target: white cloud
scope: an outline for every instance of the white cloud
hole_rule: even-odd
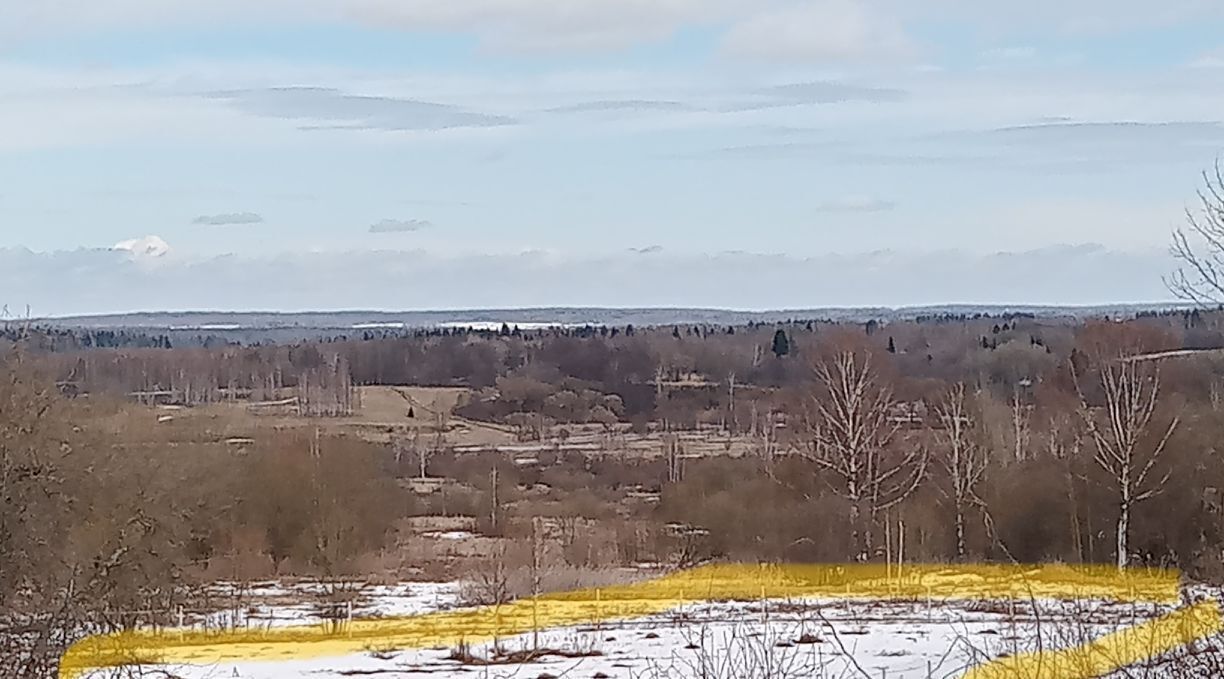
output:
[[[155,267],[105,250],[46,253],[0,249],[0,303],[31,304],[36,315],[153,310],[208,309],[253,310],[456,308],[487,308],[537,306],[703,306],[750,309],[837,306],[892,306],[942,303],[1089,304],[1164,300],[1170,297],[1160,280],[1174,266],[1164,249],[1127,253],[1090,245],[1049,247],[1038,250],[981,255],[949,251],[909,254],[893,251],[805,258],[774,254],[729,253],[691,256],[622,254],[580,257],[541,253],[444,257],[420,251],[283,254],[259,258],[232,256],[211,259],[159,258]]]
[[[384,0],[357,0],[349,4],[347,14],[363,22],[412,30],[435,29],[477,33],[487,46],[515,51],[592,50],[621,48],[639,43],[664,39],[683,26],[711,21],[727,10],[741,4],[744,0],[414,0],[407,2]]]
[[[5,102],[0,108],[0,150],[79,147],[119,141],[163,141],[169,139],[189,139],[268,140],[276,138],[278,130],[292,129],[273,121],[261,121],[226,106],[223,102],[188,96],[180,92],[162,91],[149,84],[159,79],[189,79],[195,75],[190,69],[172,66],[144,69],[20,66],[0,61],[0,98]],[[237,66],[226,69],[224,76],[231,82],[242,82],[250,77],[248,67]]]
[[[271,87],[207,93],[206,96],[224,101],[250,115],[310,122],[302,124],[305,129],[335,129],[396,131],[439,130],[470,127],[492,127],[514,124],[514,119],[504,116],[468,111],[456,106],[393,96],[356,94],[325,87]]]
[[[1194,60],[1189,64],[1192,68],[1211,69],[1219,69],[1224,68],[1224,56],[1216,56],[1203,56]]]
[[[417,32],[435,30],[478,35],[486,47],[518,51],[614,49],[665,38],[684,26],[715,21],[726,12],[752,6],[747,0],[261,0],[252,3],[239,0],[60,0],[53,2],[7,2],[0,5],[0,43],[33,35],[123,28],[244,22],[268,24],[341,21],[363,25]]]
[[[165,240],[155,235],[149,235],[143,237],[125,240],[115,244],[111,249],[115,251],[123,252],[138,260],[162,258],[171,252],[171,248]]]
[[[477,35],[485,48],[520,51],[616,49],[666,38],[684,28],[737,22],[732,44],[748,54],[803,59],[869,55],[907,45],[902,27],[945,21],[966,25],[989,39],[1026,34],[1036,29],[1067,34],[1108,33],[1224,15],[1224,4],[1214,0],[1076,0],[1031,0],[1021,3],[974,0],[644,0],[72,0],[37,1],[10,0],[0,4],[0,44],[33,38],[120,28],[148,29],[168,26],[232,25],[237,22],[263,25],[340,22],[415,32],[435,30]]]
[[[545,112],[554,113],[573,113],[577,114],[596,113],[623,113],[662,112],[682,112],[696,110],[693,106],[674,101],[659,101],[639,99],[627,100],[605,100],[587,101],[550,108]]]
[[[1165,75],[1120,78],[1072,71],[1024,73],[1005,80],[988,74],[892,72],[890,76],[818,72],[824,69],[798,66],[786,72],[690,73],[669,71],[556,69],[542,74],[514,73],[490,76],[409,71],[378,72],[251,61],[174,63],[129,68],[17,67],[0,63],[0,150],[93,145],[110,142],[221,139],[236,146],[307,145],[302,127],[324,142],[343,135],[344,140],[521,137],[537,131],[616,132],[687,128],[724,129],[785,126],[850,130],[845,137],[898,136],[913,132],[1017,125],[1052,116],[1107,120],[1122,113],[1138,121],[1217,119],[1224,103],[1220,90],[1184,71],[1185,83]],[[752,140],[728,139],[726,145],[744,145]],[[542,115],[546,109],[563,110],[564,114]]]
[[[404,220],[388,219],[383,219],[369,227],[369,232],[374,234],[401,233],[415,232],[430,228],[434,225],[427,220],[413,219]]]
[[[975,0],[925,0],[919,4],[902,0],[869,0],[876,4],[889,4],[905,14],[907,20],[937,21],[950,18],[974,28],[985,37],[1028,35],[1034,30],[1066,36],[1107,35],[1139,28],[1145,29],[1160,28],[1186,21],[1224,16],[1224,4],[1214,0],[1163,0],[1159,2],[1144,0],[1030,0],[1024,2],[1006,2]]]
[[[726,51],[735,55],[792,61],[824,61],[853,59],[857,60],[886,61],[914,54],[915,48],[896,15],[875,10],[870,3],[854,0],[814,0],[810,2],[790,3],[751,15],[733,27],[726,36],[724,46]]]
[[[264,222],[264,218],[260,215],[256,213],[246,212],[238,213],[227,213],[208,215],[202,215],[195,218],[192,222],[194,225],[216,226],[249,225],[260,224]]]
[[[896,207],[896,202],[866,195],[850,195],[822,202],[816,206],[816,212],[841,213],[864,213],[893,211]]]
[[[988,60],[1001,61],[1021,61],[1030,60],[1037,56],[1037,52],[1035,48],[1028,46],[1009,46],[993,48],[984,52],[982,56]]]
[[[1224,48],[1217,48],[1202,53],[1188,63],[1187,66],[1194,69],[1224,69]]]

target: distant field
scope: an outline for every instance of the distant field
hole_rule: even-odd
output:
[[[471,390],[462,387],[358,386],[359,397],[352,417],[312,418],[295,415],[290,404],[265,408],[242,401],[185,408],[159,408],[131,404],[106,418],[107,426],[132,438],[193,443],[241,445],[243,441],[276,431],[316,428],[327,434],[354,433],[365,440],[388,444],[394,436],[420,432],[420,436],[436,436],[440,425],[444,430],[444,445],[462,454],[496,450],[518,458],[546,451],[647,458],[663,456],[665,441],[661,432],[635,433],[623,424],[606,431],[600,424],[559,425],[555,431],[566,430],[566,436],[539,441],[520,441],[510,426],[461,418],[453,413],[461,398]],[[761,442],[753,437],[711,429],[673,433],[681,457],[741,456],[753,454]]]
[[[203,405],[189,408],[147,406],[127,404],[101,419],[105,427],[116,432],[122,432],[126,438],[189,443],[223,443],[257,438],[261,433],[298,429],[317,429],[326,434],[356,433],[364,439],[386,444],[396,434],[436,434],[440,424],[444,427],[446,444],[457,446],[492,446],[513,444],[515,439],[510,429],[496,425],[471,421],[454,416],[453,411],[460,399],[468,390],[464,388],[368,386],[359,388],[355,413],[349,417],[306,417],[295,414],[291,399],[264,404],[241,401]]]

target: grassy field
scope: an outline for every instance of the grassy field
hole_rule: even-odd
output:
[[[389,444],[394,438],[417,435],[434,447],[449,448],[460,454],[495,451],[522,456],[549,450],[594,456],[611,455],[634,458],[663,457],[668,437],[660,432],[637,433],[624,424],[607,429],[597,423],[554,426],[554,435],[545,441],[520,441],[511,426],[462,418],[454,413],[468,389],[456,387],[358,386],[353,415],[345,417],[308,417],[297,414],[290,400],[262,404],[236,401],[185,408],[127,403],[100,410],[99,425],[133,443],[226,445],[241,448],[271,433],[319,431],[322,435],[354,436],[374,443]],[[760,443],[756,438],[712,429],[672,433],[680,457],[742,456],[757,453]]]

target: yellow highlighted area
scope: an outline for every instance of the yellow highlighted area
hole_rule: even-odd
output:
[[[1098,677],[1164,654],[1221,631],[1223,626],[1217,601],[1207,601],[1188,608],[1178,610],[1155,620],[1109,634],[1084,645],[1068,649],[1027,653],[1006,658],[975,668],[964,675],[963,679],[1033,679],[1064,678],[1073,679]]]
[[[226,661],[281,661],[352,655],[373,647],[405,649],[455,646],[461,642],[478,644],[543,629],[586,625],[650,616],[694,602],[775,599],[928,600],[963,600],[1024,601],[1042,599],[1177,603],[1180,575],[1170,570],[1119,570],[1107,567],[973,565],[969,566],[801,565],[714,565],[676,573],[644,582],[606,588],[548,594],[500,606],[448,611],[402,618],[353,621],[339,630],[323,626],[218,632],[184,631],[135,631],[89,638],[74,645],[61,661],[60,678],[71,679],[93,669],[140,663],[173,664],[209,664]],[[1178,611],[1157,621],[1112,634],[1076,650],[1011,657],[973,670],[972,679],[1098,676],[1100,667],[1111,669],[1157,655],[1222,629],[1215,602]],[[1054,663],[1068,672],[1042,669],[1041,662]],[[1080,667],[1094,669],[1091,674],[1077,673]]]

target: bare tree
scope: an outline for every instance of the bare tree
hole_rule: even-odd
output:
[[[811,409],[806,419],[808,454],[817,465],[831,473],[835,479],[832,489],[849,503],[850,522],[859,558],[870,558],[872,551],[872,528],[878,513],[898,504],[915,490],[925,475],[925,453],[917,446],[901,451],[891,449],[900,427],[890,419],[896,403],[889,388],[881,384],[868,356],[847,349],[816,365],[816,376],[820,388],[811,400]]]
[[[667,463],[667,483],[676,484],[682,481],[684,475],[682,453],[678,435],[672,432],[667,432],[662,435],[662,444],[663,454]]]
[[[1186,226],[1174,231],[1171,252],[1182,265],[1165,280],[1166,286],[1180,298],[1202,304],[1224,302],[1224,172],[1218,159],[1212,171],[1203,171],[1203,185],[1198,191],[1199,207],[1197,211],[1186,208]]]
[[[727,412],[725,418],[725,428],[728,432],[733,434],[738,433],[738,422],[736,414],[735,403],[736,375],[734,371],[730,371],[727,377],[728,401]]]
[[[1022,398],[1020,386],[1016,385],[1013,389],[1012,399],[1010,400],[1012,432],[1015,460],[1020,463],[1027,459],[1030,435],[1029,407]]]
[[[962,383],[957,383],[949,389],[936,409],[941,429],[939,438],[941,445],[939,461],[949,480],[949,487],[940,490],[953,505],[955,521],[956,555],[959,560],[964,560],[966,556],[965,526],[967,512],[974,507],[982,507],[984,503],[977,493],[977,487],[983,479],[987,468],[987,460],[984,448],[977,443],[975,431],[976,423],[970,414],[966,401],[966,386]]]
[[[350,368],[347,360],[339,354],[333,354],[319,359],[319,364],[303,371],[298,379],[298,399],[300,415],[310,417],[347,417],[353,414],[357,391],[353,384]]]
[[[427,479],[427,469],[430,461],[436,451],[433,447],[421,444],[420,439],[421,427],[414,426],[410,435],[396,435],[392,438],[391,446],[394,457],[396,473],[402,475],[406,459],[410,461],[415,460],[419,478],[423,480]]]
[[[436,431],[432,449],[428,454],[440,453],[445,450],[447,443],[447,433],[450,427],[451,412],[439,403],[435,401],[434,406],[434,426]],[[422,468],[427,464],[427,459],[422,459]]]
[[[1083,478],[1076,470],[1082,459],[1082,452],[1086,436],[1077,407],[1059,407],[1051,409],[1055,412],[1046,420],[1044,450],[1047,459],[1059,461],[1063,468],[1070,511],[1067,517],[1078,562],[1083,563],[1086,558],[1086,543],[1090,546],[1093,541],[1092,531],[1083,529],[1081,518],[1083,500],[1082,493],[1077,490],[1077,482]]]
[[[21,350],[0,354],[0,507],[0,626],[0,679],[55,676],[59,657],[72,642],[90,632],[105,632],[164,622],[156,612],[170,610],[186,596],[178,563],[166,555],[183,544],[185,532],[177,497],[164,490],[171,465],[136,448],[120,449],[109,434],[94,434],[75,424],[86,413],[59,396],[53,381],[28,364]]]
[[[1117,568],[1122,569],[1128,565],[1130,521],[1135,506],[1161,492],[1169,478],[1168,474],[1154,483],[1149,483],[1150,475],[1178,424],[1175,416],[1162,431],[1154,425],[1160,390],[1159,370],[1154,362],[1129,360],[1122,355],[1109,360],[1098,360],[1095,370],[1099,384],[1099,405],[1090,405],[1074,360],[1071,362],[1072,374],[1080,401],[1080,412],[1094,445],[1094,461],[1108,475],[1118,494],[1119,512],[1116,529]]]
[[[778,445],[778,427],[777,414],[772,406],[763,414],[758,415],[757,406],[755,400],[752,405],[752,428],[754,433],[759,430],[758,443],[761,457],[764,463],[767,474],[773,477],[775,469],[775,461]]]

